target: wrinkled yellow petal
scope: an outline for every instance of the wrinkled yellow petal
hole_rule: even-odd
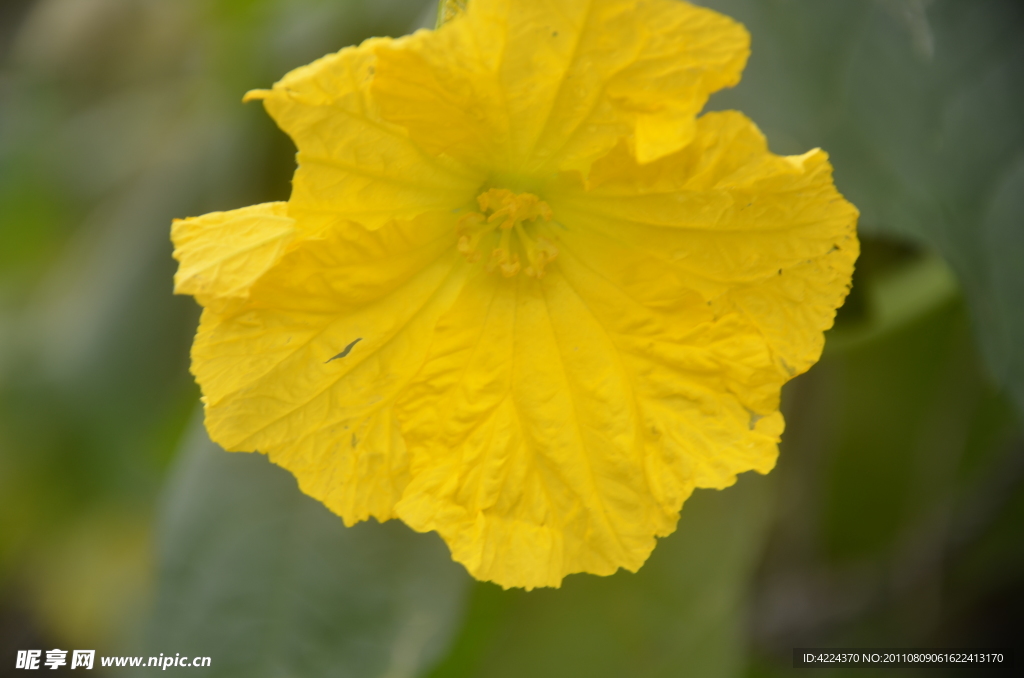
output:
[[[450,157],[516,180],[557,169],[585,169],[622,138],[631,139],[640,162],[648,162],[680,149],[692,137],[695,117],[711,92],[737,83],[748,53],[749,38],[743,27],[722,15],[675,0],[553,0],[549,2],[518,2],[514,0],[473,0],[465,14],[433,32],[424,31],[396,41],[376,43],[377,68],[371,89],[384,117],[408,129],[411,138],[437,156]]]
[[[753,334],[764,337],[782,382],[808,369],[820,356],[823,338],[847,292],[858,248],[855,232],[857,211],[835,190],[826,154],[816,150],[802,156],[782,157],[769,153],[762,134],[741,113],[723,112],[702,116],[694,143],[674,155],[642,167],[621,147],[593,167],[589,189],[579,185],[554,192],[547,198],[566,225],[561,246],[625,287],[629,295],[648,304],[671,305],[681,289],[697,293],[717,316],[733,314],[745,321]],[[779,382],[750,384],[747,403],[769,408],[776,399]]]
[[[424,152],[402,129],[381,119],[367,90],[375,75],[375,46],[390,39],[371,39],[356,47],[350,47],[291,72],[269,91],[259,90],[247,94],[247,100],[262,99],[269,114],[296,144],[298,167],[293,182],[293,193],[289,201],[290,213],[311,233],[319,233],[344,221],[356,221],[375,229],[393,219],[410,219],[433,209],[452,209],[471,202],[482,177],[459,164]]]
[[[694,487],[723,488],[734,483],[736,474],[751,470],[767,473],[774,465],[782,422],[775,402],[756,411],[748,390],[758,384],[770,384],[776,397],[783,382],[772,360],[771,350],[752,327],[736,314],[717,317],[705,302],[682,290],[682,300],[671,307],[659,308],[632,295],[631,282],[595,268],[566,247],[559,267],[566,280],[614,343],[620,360],[635,377],[635,396],[648,451],[646,459],[652,490],[664,508],[675,513]]]
[[[394,223],[375,231],[354,227],[302,242],[252,288],[250,300],[223,313],[205,309],[192,353],[192,369],[204,393],[207,429],[212,439],[229,451],[261,451],[295,474],[303,491],[322,501],[350,524],[372,516],[388,520],[408,478],[406,448],[391,411],[394,400],[423,363],[433,327],[460,287],[460,260],[454,250],[451,216],[434,214],[409,222]]]
[[[287,215],[287,203],[277,202],[256,205],[228,212],[215,212],[199,217],[173,221],[171,238],[175,246],[174,256],[180,263],[174,278],[175,293],[193,295],[201,305],[210,306],[224,300],[245,298],[254,282],[280,260],[295,235],[294,221]]]
[[[454,556],[475,576],[507,586],[556,586],[567,573],[581,571],[610,575],[620,567],[637,570],[653,548],[655,533],[666,534],[674,527],[678,505],[667,509],[654,500],[646,474],[641,426],[636,406],[634,378],[619,359],[613,343],[579,297],[556,272],[539,281],[523,276],[508,280],[482,272],[467,284],[460,299],[439,323],[427,363],[399,404],[399,415],[412,458],[412,479],[396,513],[416,530],[436,530],[447,540]]]

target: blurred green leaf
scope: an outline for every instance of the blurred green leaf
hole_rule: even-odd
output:
[[[991,346],[988,351],[990,361],[994,362],[997,374],[1004,375],[1014,387],[1018,403],[1024,403],[1024,312],[1024,205],[1024,150],[1004,174],[992,193],[981,229],[986,239],[985,246],[991,260],[991,270],[987,272],[992,284],[986,324],[992,326]]]
[[[715,96],[714,107],[742,109],[762,127],[776,152],[794,153],[819,145],[832,155],[837,185],[862,211],[861,231],[907,238],[938,250],[956,273],[965,292],[987,367],[1024,410],[1024,315],[1019,310],[1024,281],[1024,124],[1024,4],[1011,0],[705,0],[701,2],[743,22],[752,33],[752,58],[740,86]]]
[[[343,676],[402,678],[418,675],[444,651],[461,619],[468,574],[452,560],[440,539],[435,534],[416,534],[398,522],[359,524],[349,529],[321,504],[299,491],[293,477],[258,454],[226,454],[209,441],[201,426],[197,425],[173,475],[164,507],[159,548],[160,582],[152,632],[151,652],[211,656],[211,670],[203,675],[257,678],[264,676]]]
[[[834,558],[849,559],[886,551],[899,543],[898,538],[949,495],[982,390],[978,373],[971,366],[962,304],[948,303],[883,340],[854,350],[838,359],[835,397],[840,404],[834,454],[824,482],[827,488],[820,513],[825,551]]]
[[[431,678],[563,678],[570,675],[591,678],[645,678],[687,676],[714,678],[740,675],[745,665],[744,606],[771,512],[772,480],[751,473],[741,476],[737,485],[724,491],[698,490],[684,505],[676,533],[661,540],[647,563],[635,574],[622,571],[610,577],[575,575],[567,578],[560,589],[503,591],[489,583],[477,583],[467,622],[452,654],[431,674]]]
[[[844,353],[897,332],[957,297],[959,291],[954,275],[941,257],[931,252],[903,258],[896,265],[864,273],[870,266],[868,250],[877,245],[877,241],[862,237],[862,257],[854,278],[854,288],[837,317],[836,326],[829,334],[825,349],[827,356]],[[852,315],[855,322],[846,321]]]

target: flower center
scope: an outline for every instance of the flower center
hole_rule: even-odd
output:
[[[525,274],[531,277],[543,277],[545,265],[556,258],[558,250],[550,240],[542,235],[537,235],[537,222],[549,222],[552,218],[552,212],[549,206],[535,195],[528,193],[514,193],[506,189],[492,188],[476,197],[480,210],[463,216],[458,223],[458,250],[471,262],[477,262],[481,256],[481,246],[490,247],[490,258],[486,267],[489,272],[500,271],[503,276],[510,277],[517,275],[525,261]]]

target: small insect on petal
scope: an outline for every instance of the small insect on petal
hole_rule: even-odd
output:
[[[350,353],[353,348],[362,338],[361,337],[354,340],[345,347],[342,351],[325,362],[325,364],[337,359],[346,357]]]

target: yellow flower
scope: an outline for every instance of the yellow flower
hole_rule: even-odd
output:
[[[711,92],[737,83],[748,53],[748,33],[727,17],[674,0],[470,0],[467,12],[438,29],[396,39],[372,39],[289,73],[272,90],[251,92],[299,147],[291,200],[175,222],[176,292],[193,295],[205,308],[192,352],[193,371],[204,393],[207,431],[227,451],[260,451],[295,475],[301,488],[350,523],[398,517],[418,531],[437,530],[472,575],[510,587],[557,586],[567,573],[638,570],[660,537],[673,532],[681,505],[696,487],[725,488],[743,471],[772,469],[783,424],[778,410],[780,386],[818,360],[826,330],[847,293],[857,249],[856,210],[835,191],[826,154],[817,149],[793,158],[772,155],[755,125],[737,111],[698,115]]]

